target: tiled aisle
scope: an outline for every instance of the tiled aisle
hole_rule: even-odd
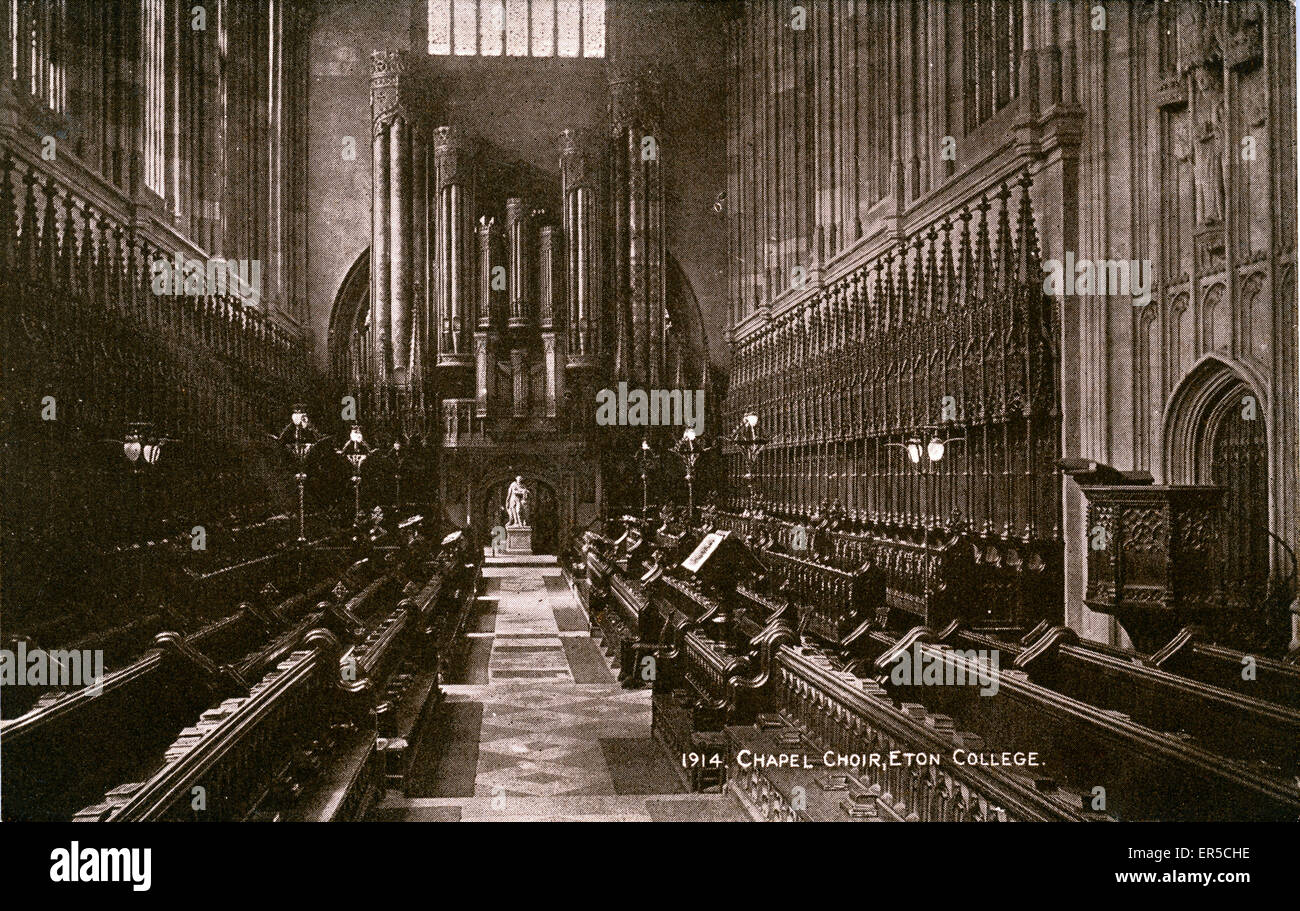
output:
[[[621,821],[741,819],[743,814],[729,796],[685,794],[667,756],[650,738],[650,691],[624,689],[617,683],[557,565],[486,566],[487,592],[480,602],[488,612],[495,606],[495,623],[484,615],[474,635],[479,656],[476,669],[472,648],[467,682],[445,684],[444,714],[452,721],[439,728],[440,744],[420,744],[432,753],[427,780],[411,790],[432,795],[405,797],[395,790],[370,814],[373,819],[447,821],[587,820]],[[491,642],[484,675],[482,657],[487,641]],[[470,760],[476,751],[472,787],[469,781]]]

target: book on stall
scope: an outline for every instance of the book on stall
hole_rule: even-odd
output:
[[[829,772],[824,775],[818,776],[815,780],[819,787],[824,791],[844,791],[849,789],[849,777],[846,773],[834,772]]]

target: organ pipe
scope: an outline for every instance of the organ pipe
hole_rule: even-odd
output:
[[[572,130],[566,130],[561,134],[560,149],[563,184],[563,227],[565,239],[568,317],[567,324],[567,368],[577,370],[597,364],[598,354],[600,313],[594,309],[598,306],[600,233],[598,204],[599,168],[591,152],[589,137]]]
[[[610,150],[614,176],[612,213],[615,233],[615,304],[619,322],[630,327],[627,355],[616,372],[653,387],[661,384],[665,368],[666,336],[664,324],[666,311],[665,252],[659,122],[655,92],[650,84],[641,79],[617,78],[610,82]]]
[[[509,327],[513,330],[527,329],[532,323],[532,303],[531,299],[532,281],[532,220],[522,198],[512,197],[507,202],[506,225],[508,260],[508,281],[510,305]]]
[[[439,366],[456,367],[471,364],[474,358],[473,335],[476,319],[478,277],[475,270],[480,240],[476,242],[474,222],[476,213],[472,142],[461,128],[443,126],[434,132],[435,159],[437,172],[436,209],[436,252],[440,266],[438,274],[437,307],[439,322]]]

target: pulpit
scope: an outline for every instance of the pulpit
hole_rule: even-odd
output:
[[[1088,500],[1086,604],[1093,610],[1115,616],[1140,652],[1150,654],[1169,642],[1178,631],[1189,624],[1217,625],[1225,606],[1222,528],[1220,513],[1222,488],[1210,486],[1168,486],[1121,484],[1091,485],[1079,485]]]

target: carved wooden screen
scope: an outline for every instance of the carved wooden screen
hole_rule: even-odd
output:
[[[738,345],[725,426],[737,426],[746,410],[758,413],[761,428],[774,438],[756,470],[758,494],[768,512],[806,518],[838,500],[847,519],[878,530],[935,528],[961,521],[980,534],[1053,542],[1060,540],[1059,422],[1055,312],[1044,292],[1027,175],[1023,175],[1015,208],[1009,187],[909,236],[897,247],[785,311]],[[925,450],[931,439],[948,441],[941,459],[931,460]],[[736,454],[732,477],[745,474],[740,455]],[[920,441],[919,459],[913,462],[907,444]],[[736,509],[747,504],[739,490],[729,504]]]

